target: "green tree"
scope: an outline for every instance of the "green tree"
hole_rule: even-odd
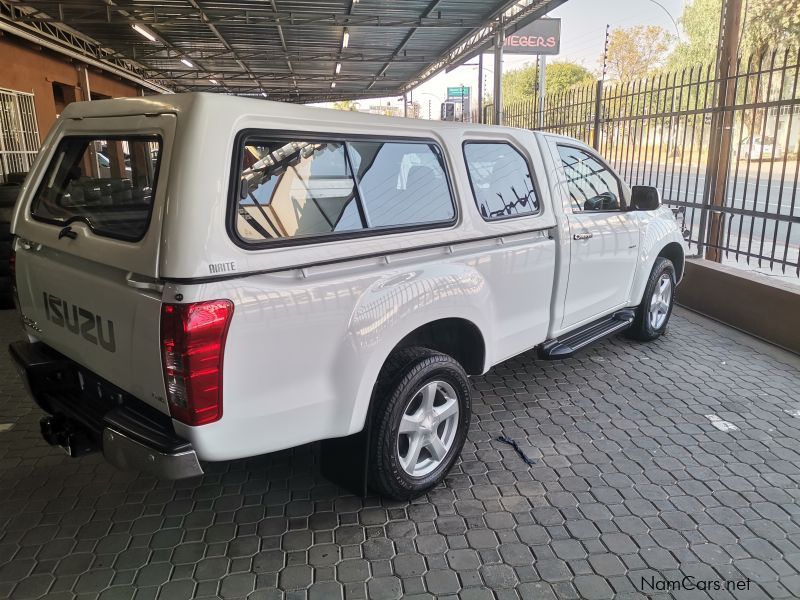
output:
[[[785,47],[796,48],[800,37],[800,0],[748,0],[743,5],[742,28],[743,35],[740,44],[740,54],[745,62],[752,54],[755,65],[770,51]],[[670,68],[680,68],[700,64],[711,64],[715,60],[718,41],[722,0],[693,0],[686,7],[680,21],[685,33],[685,39],[679,42],[668,61]]]
[[[694,0],[686,6],[683,13],[679,20],[685,32],[685,38],[678,43],[668,59],[668,67],[673,68],[682,68],[690,66],[710,64],[715,58],[718,39],[722,0]]]
[[[352,100],[343,100],[334,103],[333,106],[334,109],[348,111],[359,111],[359,104]]]
[[[769,51],[783,47],[792,47],[796,50],[800,35],[800,0],[749,0],[746,4],[747,11],[744,16],[745,23],[742,50],[760,57]]]
[[[546,94],[559,93],[577,86],[588,84],[594,81],[594,76],[586,69],[580,65],[569,62],[555,62],[546,66],[545,73]],[[505,103],[512,103],[536,98],[536,91],[538,87],[538,68],[534,65],[530,65],[521,69],[504,73],[502,79],[503,99]]]
[[[610,32],[607,55],[607,62],[608,72],[611,78],[623,82],[644,78],[663,66],[672,42],[672,36],[663,28],[656,26],[638,26],[629,28],[616,28]]]
[[[546,66],[545,75],[546,94],[558,93],[581,86],[593,83],[596,77],[588,70],[582,66],[571,62],[555,62]]]

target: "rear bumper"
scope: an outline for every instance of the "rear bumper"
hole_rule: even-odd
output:
[[[170,418],[41,343],[16,342],[9,345],[9,352],[32,398],[43,410],[53,416],[42,420],[43,436],[48,443],[63,446],[71,456],[78,456],[92,450],[102,451],[107,460],[120,469],[145,471],[165,479],[179,479],[202,475],[203,471],[194,449],[190,443],[176,434]]]
[[[128,470],[146,471],[154,474],[163,479],[182,479],[202,475],[203,471],[195,451],[191,449],[170,453],[162,452],[136,440],[129,435],[112,428],[108,427],[103,430],[102,445],[103,454],[108,462],[121,469]]]

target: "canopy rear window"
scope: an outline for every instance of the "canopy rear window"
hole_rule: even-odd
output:
[[[159,136],[132,135],[109,137],[66,137],[61,140],[45,174],[43,181],[31,206],[31,214],[34,219],[63,226],[79,220],[86,223],[95,234],[130,241],[139,241],[147,231],[151,215],[156,181],[161,155],[162,141]]]

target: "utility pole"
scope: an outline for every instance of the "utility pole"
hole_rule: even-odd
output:
[[[607,70],[607,59],[609,39],[609,30],[610,26],[608,23],[606,26],[603,56],[603,63],[601,77],[596,83],[595,94],[595,100],[593,124],[592,147],[599,151],[600,146],[602,107],[602,102],[604,82]],[[619,127],[625,127],[621,123]]]
[[[717,83],[714,98],[715,110],[712,114],[710,147],[709,158],[707,162],[707,184],[704,194],[704,208],[701,219],[698,247],[702,249],[706,223],[709,213],[708,234],[704,258],[721,263],[722,253],[721,247],[724,233],[723,213],[714,210],[725,206],[732,140],[733,112],[730,108],[735,102],[737,64],[742,8],[742,0],[723,0],[715,71]]]
[[[504,26],[501,17],[497,24],[497,29],[495,33],[494,56],[494,96],[493,100],[494,106],[494,125],[503,125],[502,90],[502,68],[504,35]]]
[[[602,68],[601,81],[604,81],[607,71],[607,63],[609,40],[609,33],[610,25],[608,24],[606,25],[604,46],[603,55],[603,61]]]

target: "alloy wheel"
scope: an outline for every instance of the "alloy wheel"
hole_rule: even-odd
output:
[[[664,325],[670,309],[672,297],[672,278],[669,273],[662,273],[658,280],[652,295],[648,312],[649,324],[653,330],[658,330]]]
[[[404,410],[400,423],[397,441],[397,452],[400,466],[409,476],[422,477],[434,471],[445,459],[453,445],[458,428],[460,410],[458,397],[452,385],[444,381],[434,380],[424,385],[411,399]]]

